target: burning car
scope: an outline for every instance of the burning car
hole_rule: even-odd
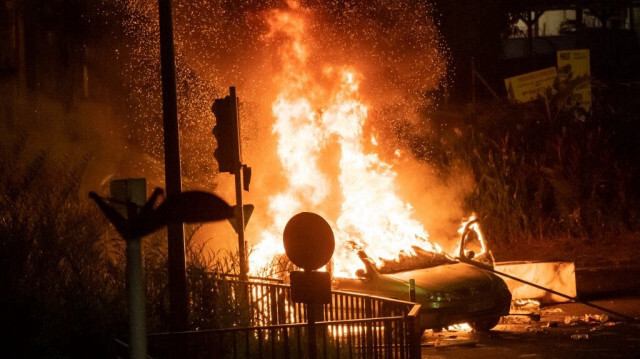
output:
[[[438,330],[454,324],[468,323],[476,330],[489,330],[497,325],[501,316],[508,314],[511,300],[511,295],[504,281],[494,274],[470,265],[459,262],[444,254],[428,252],[415,248],[418,255],[400,262],[388,261],[378,266],[362,251],[358,253],[366,269],[359,269],[356,273],[357,278],[334,278],[333,285],[336,290],[355,292],[403,300],[410,300],[410,279],[415,280],[415,301],[422,305],[420,322],[422,330],[429,329]]]

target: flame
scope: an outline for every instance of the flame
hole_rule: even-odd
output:
[[[428,233],[419,222],[411,218],[413,207],[396,195],[396,173],[391,164],[385,162],[376,154],[365,151],[365,142],[379,144],[373,135],[368,140],[363,133],[369,107],[359,93],[362,76],[356,69],[342,64],[315,64],[307,43],[314,40],[308,38],[303,9],[270,11],[268,19],[270,30],[267,39],[279,38],[282,72],[275,77],[280,90],[272,106],[275,122],[272,133],[277,137],[277,152],[287,184],[286,189],[270,197],[268,213],[273,223],[261,234],[261,240],[253,249],[249,258],[251,271],[255,273],[283,254],[282,231],[288,220],[299,211],[313,211],[323,216],[331,224],[336,240],[332,271],[336,276],[351,277],[362,264],[355,254],[355,250],[365,250],[374,261],[382,259],[394,260],[402,253],[413,254],[412,245],[431,251],[441,252],[440,246],[428,242]],[[395,156],[401,156],[398,149]]]
[[[516,305],[521,306],[525,306],[529,304],[533,305],[534,306],[538,306],[540,305],[540,301],[533,299],[517,299],[514,301]]]
[[[469,226],[470,230],[475,232],[480,246],[480,252],[475,254],[475,256],[481,256],[487,252],[485,240],[482,232],[480,228],[479,222],[475,222]],[[468,224],[477,219],[475,214],[472,214],[467,220],[462,222],[461,226],[458,230],[459,235],[463,235],[464,231]],[[460,245],[462,244],[461,242],[455,252],[456,255],[460,253]]]
[[[460,332],[471,332],[473,329],[470,325],[469,323],[459,323],[461,324],[456,324],[448,326],[446,329],[447,331]]]

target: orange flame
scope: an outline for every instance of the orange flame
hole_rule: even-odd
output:
[[[301,10],[271,11],[268,21],[271,28],[268,38],[286,39],[280,44],[282,71],[277,80],[280,87],[279,94],[271,106],[276,121],[272,131],[277,137],[277,151],[287,183],[286,189],[270,198],[269,213],[273,224],[261,234],[261,239],[250,254],[250,267],[254,273],[268,265],[273,258],[283,254],[282,232],[287,220],[300,211],[313,211],[323,216],[331,225],[336,238],[336,250],[334,254],[332,270],[335,276],[353,277],[353,273],[362,266],[354,251],[361,248],[373,259],[396,259],[400,253],[413,254],[412,246],[418,246],[426,250],[441,252],[440,246],[429,242],[427,232],[419,222],[411,218],[413,207],[396,195],[396,173],[391,164],[384,162],[377,154],[365,152],[365,141],[377,145],[376,138],[364,139],[363,128],[367,119],[368,106],[359,94],[359,85],[363,79],[357,70],[340,64],[313,65],[306,43],[308,39],[305,30],[304,14]],[[396,156],[401,156],[400,151],[396,151]],[[320,67],[323,71],[314,71]]]
[[[469,229],[470,231],[474,231],[476,233],[478,244],[480,247],[479,252],[474,254],[476,256],[480,256],[486,253],[487,251],[485,240],[479,224],[478,222],[470,224]],[[472,214],[467,220],[462,222],[461,226],[458,230],[459,235],[464,235],[464,231],[468,224],[476,219],[475,214]],[[455,252],[456,254],[460,253],[460,245],[462,244],[461,242]]]

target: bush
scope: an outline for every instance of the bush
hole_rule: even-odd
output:
[[[67,161],[55,162],[43,151],[29,157],[24,150],[26,137],[22,136],[9,148],[3,148],[0,163],[0,170],[4,174],[0,180],[0,266],[1,315],[3,323],[11,323],[11,330],[3,346],[10,353],[9,357],[53,357],[64,354],[74,354],[78,356],[87,351],[95,353],[95,348],[104,347],[110,339],[108,329],[123,328],[123,318],[112,313],[123,312],[124,305],[121,294],[124,290],[122,263],[110,261],[104,247],[108,244],[101,238],[107,226],[89,202],[78,198],[80,179],[87,160],[72,165]]]
[[[429,156],[418,154],[438,167],[444,177],[452,173],[451,168],[465,168],[472,173],[476,183],[471,193],[466,199],[467,210],[476,212],[483,220],[483,229],[495,245],[508,245],[523,240],[565,238],[588,239],[592,240],[639,229],[639,175],[637,142],[639,138],[636,94],[622,92],[629,102],[620,99],[621,94],[613,95],[614,88],[597,94],[592,115],[581,120],[574,112],[552,111],[548,113],[544,104],[537,102],[519,105],[502,103],[486,104],[473,115],[464,116],[461,126],[421,140],[430,142]]]
[[[45,150],[30,156],[25,149],[26,136],[20,136],[11,146],[0,147],[0,171],[4,174],[0,180],[0,320],[11,328],[2,338],[3,353],[9,358],[68,357],[109,357],[114,336],[125,338],[128,331],[125,279],[125,242],[117,237],[95,205],[78,189],[88,158],[73,164],[70,160],[58,161],[51,159]],[[211,278],[236,271],[237,266],[233,256],[226,260],[206,250],[205,244],[196,245],[187,239],[187,281],[191,295],[190,329],[214,328],[236,324],[240,317],[225,292],[217,289]],[[160,232],[143,239],[143,250],[147,311],[147,327],[149,332],[168,331],[169,315],[166,233]]]

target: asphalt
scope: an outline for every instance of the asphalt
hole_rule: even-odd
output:
[[[640,358],[640,322],[620,319],[579,303],[565,303],[524,311],[539,314],[539,319],[535,316],[510,316],[503,318],[503,322],[488,332],[456,331],[445,331],[438,333],[427,331],[423,337],[423,345],[422,354],[423,358],[555,358],[563,359],[618,358]],[[593,302],[598,305],[640,319],[640,296],[601,299]]]

